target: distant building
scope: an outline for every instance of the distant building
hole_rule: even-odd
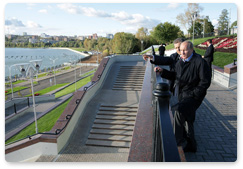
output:
[[[93,34],[92,38],[97,40],[98,39],[98,35],[96,34],[97,33]]]
[[[82,41],[85,40],[85,36],[78,36],[78,39]]]
[[[38,39],[38,36],[36,35],[32,35],[32,39]]]
[[[33,36],[32,39],[29,39],[30,44],[31,43],[37,43],[38,40],[37,39],[33,39]]]
[[[23,32],[23,36],[26,36],[27,34],[27,32]]]
[[[50,36],[44,33],[43,32],[40,36],[40,37],[45,38],[49,38]]]
[[[113,34],[106,34],[106,38],[111,39],[115,38],[114,37]]]

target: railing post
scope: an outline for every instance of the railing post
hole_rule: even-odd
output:
[[[17,110],[16,103],[14,103],[13,107],[14,105],[14,113],[17,114]]]
[[[153,95],[155,96],[157,104],[157,114],[158,122],[157,126],[159,127],[158,132],[160,133],[157,133],[159,137],[158,139],[161,139],[160,144],[161,142],[161,146],[156,146],[161,149],[161,153],[157,150],[163,160],[160,161],[169,162],[175,162],[180,161],[180,159],[177,146],[174,135],[170,117],[169,112],[169,102],[171,95],[170,90],[169,92],[169,87],[168,83],[158,83],[156,86],[154,92],[153,90]]]

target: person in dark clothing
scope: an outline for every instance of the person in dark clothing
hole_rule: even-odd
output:
[[[165,50],[165,46],[166,46],[163,42],[159,48],[159,56],[165,57],[164,56]]]
[[[201,57],[204,58],[206,61],[210,69],[211,74],[212,76],[212,64],[213,60],[214,48],[212,42],[212,40],[210,39],[208,40],[207,41],[207,45],[208,47],[204,55],[204,56]]]
[[[169,56],[171,57],[160,57],[157,55],[143,55],[144,60],[147,60],[149,58],[151,63],[157,65],[169,65],[170,69],[170,71],[175,71],[175,65],[179,59],[180,57],[180,44],[185,40],[181,38],[178,38],[173,41],[174,47],[176,50],[177,51]],[[173,92],[174,84],[174,80],[170,80],[169,83],[170,87],[170,91]]]
[[[193,48],[193,44],[189,41],[181,42],[180,49],[180,60],[176,63],[175,67],[175,71],[170,71],[163,69],[159,67],[155,67],[154,71],[159,72],[162,78],[165,78],[171,80],[175,80],[175,94],[178,98],[178,102],[173,108],[175,109],[174,120],[174,131],[177,143],[178,146],[182,146],[186,141],[186,146],[183,148],[185,152],[197,152],[197,145],[196,141],[194,137],[194,129],[193,124],[195,120],[196,111],[201,104],[206,94],[208,87],[210,86],[211,80],[209,68],[205,60],[201,56],[194,52]],[[184,132],[186,132],[186,137],[184,133]]]

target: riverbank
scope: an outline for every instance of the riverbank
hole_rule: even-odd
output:
[[[85,56],[85,57],[90,56],[89,54],[75,50],[70,48],[56,47],[50,47],[50,49],[66,49],[71,51]]]

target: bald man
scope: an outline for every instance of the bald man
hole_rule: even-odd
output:
[[[161,75],[161,77],[171,80],[175,80],[175,94],[178,98],[178,103],[172,107],[175,109],[174,120],[174,131],[178,147],[179,146],[183,146],[185,152],[197,152],[197,145],[196,141],[194,137],[194,129],[193,124],[195,120],[196,111],[201,104],[206,94],[207,90],[210,85],[211,81],[210,70],[205,60],[199,55],[193,51],[193,44],[189,41],[183,41],[180,46],[180,60],[176,63],[175,67],[175,71],[170,71],[163,69],[159,67],[155,67],[154,71],[158,71]]]

